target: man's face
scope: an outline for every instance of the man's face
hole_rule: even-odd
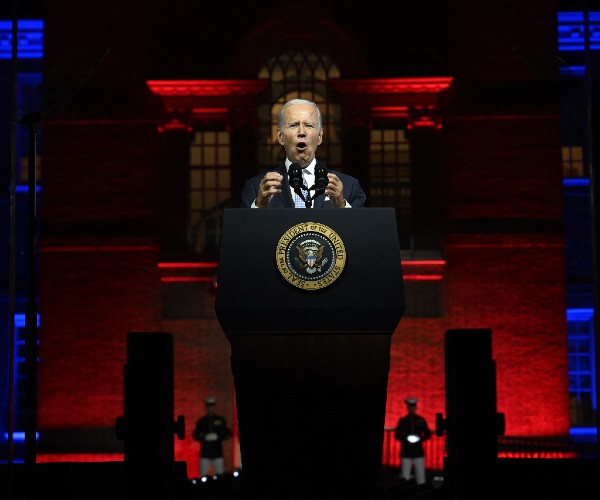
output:
[[[316,150],[322,141],[322,131],[319,127],[317,110],[311,104],[297,104],[288,107],[284,113],[284,124],[282,129],[278,129],[278,141],[285,149],[287,158],[293,163],[298,163],[303,167],[308,166],[315,156]]]

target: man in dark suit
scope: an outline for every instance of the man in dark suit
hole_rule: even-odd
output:
[[[296,195],[290,186],[288,173],[290,165],[297,164],[301,167],[305,185],[310,188],[315,184],[315,169],[318,164],[315,157],[316,151],[323,138],[322,116],[316,102],[300,99],[294,99],[285,103],[279,113],[277,137],[280,144],[284,147],[286,154],[285,162],[273,170],[264,174],[259,174],[247,180],[241,194],[241,208],[305,208],[304,201],[295,202]],[[311,204],[313,208],[356,208],[365,206],[366,196],[358,180],[351,176],[339,172],[327,171],[327,184],[323,192],[315,197]],[[310,191],[310,197],[314,196],[316,192]]]

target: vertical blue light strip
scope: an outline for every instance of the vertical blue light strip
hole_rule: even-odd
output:
[[[17,25],[18,31],[17,55],[19,59],[41,59],[43,56],[43,31],[44,25],[43,20],[19,20]],[[0,20],[0,59],[12,59],[12,21]]]

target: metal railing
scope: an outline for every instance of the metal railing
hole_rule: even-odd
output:
[[[558,438],[554,439],[547,439],[526,437],[498,436],[498,458],[537,458],[541,459],[576,458],[589,453],[589,450],[583,448],[576,443]],[[425,455],[426,469],[442,471],[444,467],[444,458],[446,454],[446,437],[433,434],[431,438],[423,443]],[[385,427],[384,435],[382,466],[392,468],[400,468],[400,442],[394,438],[394,428]]]

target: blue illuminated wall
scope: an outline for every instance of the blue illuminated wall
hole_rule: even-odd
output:
[[[14,397],[13,415],[14,461],[22,461],[22,438],[24,427],[24,374],[23,351],[24,314],[26,305],[28,274],[28,256],[27,252],[28,228],[27,160],[29,139],[27,127],[17,122],[26,115],[39,111],[42,104],[41,99],[43,48],[43,20],[22,20],[18,22],[16,76],[14,72],[12,21],[0,20],[0,150],[0,263],[0,362],[0,462],[7,461],[9,422],[8,418],[9,390],[9,324],[14,328],[14,375],[13,379]],[[11,250],[11,240],[14,244],[15,265],[14,274],[14,317],[11,325],[11,309],[9,298],[9,266]],[[15,148],[12,143],[13,111],[13,100],[15,96],[16,102]],[[11,189],[14,172],[15,187],[14,213],[11,209]],[[15,221],[14,239],[11,235],[11,216]],[[13,82],[16,82],[16,97],[13,91]],[[41,134],[38,134],[38,148],[41,144]]]
[[[34,59],[41,59],[43,56],[43,20],[20,20],[17,24],[18,32],[17,55],[19,60]],[[7,20],[0,20],[0,59],[12,60],[12,22]]]
[[[593,12],[574,11],[570,12],[558,12],[558,43],[560,52],[583,52],[588,47],[592,50],[600,50],[600,12]]]
[[[595,375],[594,293],[591,213],[589,143],[588,108],[591,98],[598,97],[598,84],[588,76],[592,70],[597,71],[600,48],[600,12],[569,11],[558,13],[558,41],[562,97],[563,147],[581,147],[583,151],[583,165],[581,177],[567,177],[564,182],[565,224],[567,251],[567,311],[569,355],[569,390],[571,401],[572,434],[577,437],[594,432],[593,424],[597,406],[597,391]]]

